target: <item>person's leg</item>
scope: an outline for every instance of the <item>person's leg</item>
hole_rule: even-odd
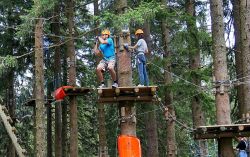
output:
[[[117,79],[115,70],[114,66],[115,68],[115,60],[112,60],[108,62],[108,69],[110,74],[113,81],[117,81]]]
[[[137,58],[137,63],[138,71],[139,75],[140,85],[144,85],[144,81],[143,68],[143,64],[142,60],[141,55],[138,55]]]
[[[96,71],[99,82],[103,83],[104,81],[103,75],[103,71],[105,68],[105,62],[102,60],[101,60],[96,69]]]
[[[144,54],[143,57],[143,72],[144,80],[146,84],[146,86],[149,86],[149,81],[147,72],[146,67],[146,59]]]
[[[113,81],[112,88],[117,88],[118,86],[116,74],[115,70],[114,66],[115,68],[115,60],[110,60],[108,63],[108,69]]]
[[[143,64],[143,72],[146,85],[147,86],[149,86],[149,81],[147,72],[146,68],[146,64]]]

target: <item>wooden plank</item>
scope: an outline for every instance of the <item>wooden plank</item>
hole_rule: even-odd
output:
[[[246,132],[230,132],[214,133],[215,134],[211,133],[201,134],[196,134],[195,132],[194,137],[196,139],[217,139],[225,137],[231,138],[236,137],[242,136],[246,136],[246,137],[250,136],[250,131]]]
[[[140,87],[136,86],[132,86],[130,87],[126,87],[108,88],[98,88],[98,96],[99,94],[98,102],[101,103],[115,103],[121,101],[126,101],[145,102],[149,102],[156,101],[156,99],[155,95],[158,88],[157,86],[144,86]]]
[[[142,102],[148,102],[157,101],[151,96],[147,96],[139,97],[141,96],[135,97],[123,96],[119,96],[117,97],[103,97],[98,99],[98,102],[101,103],[116,103],[120,101],[127,101]]]
[[[2,108],[2,105],[0,105],[0,115],[4,125],[10,138],[11,139],[17,153],[19,157],[25,157],[24,153],[26,152],[19,144],[17,140],[17,138],[13,131],[13,129],[11,125],[9,124],[8,119]]]
[[[215,128],[223,126],[227,127],[236,126],[243,126],[241,125],[246,126],[250,126],[250,124],[227,124],[223,125],[216,125],[204,126],[200,126],[196,128],[205,128],[203,127],[208,128]]]
[[[22,104],[25,106],[27,106],[34,107],[35,105],[35,101],[37,100],[33,99],[31,99]],[[53,99],[46,99],[45,102],[46,100],[45,105],[45,106],[50,105],[53,101]]]
[[[65,90],[66,95],[71,96],[85,95],[90,92],[91,88],[77,87],[74,87],[70,88],[63,88],[64,92]]]
[[[250,124],[229,124],[227,125],[221,125],[205,126],[201,126],[197,128],[196,129],[194,132],[194,137],[197,139],[207,139],[216,138],[227,137],[244,136],[250,136]]]

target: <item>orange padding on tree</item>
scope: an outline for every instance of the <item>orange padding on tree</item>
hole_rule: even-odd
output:
[[[66,95],[65,91],[63,90],[66,88],[72,88],[72,86],[63,86],[61,87],[56,90],[54,96],[55,94],[55,99],[58,100],[63,100]]]
[[[120,135],[118,138],[118,145],[119,157],[139,157],[143,156],[141,154],[141,148],[140,141],[137,137],[125,135]]]

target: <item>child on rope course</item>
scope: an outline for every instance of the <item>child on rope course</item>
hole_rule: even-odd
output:
[[[135,33],[136,37],[138,40],[136,44],[137,45],[132,46],[128,46],[128,48],[135,49],[137,54],[136,55],[136,62],[138,70],[140,83],[138,86],[145,86],[143,85],[149,86],[149,81],[146,68],[146,59],[145,54],[148,53],[148,49],[146,41],[144,39],[143,33],[144,35],[144,33],[142,29],[138,29]]]
[[[113,81],[113,83],[112,87],[114,88],[118,87],[117,79],[116,77],[116,73],[114,69],[115,63],[115,53],[113,40],[110,37],[110,31],[106,29],[107,30],[103,30],[101,36],[97,37],[97,40],[99,41],[95,44],[94,51],[97,56],[102,56],[102,60],[99,63],[96,70],[97,75],[99,82],[100,80],[100,84],[99,88],[103,88],[105,87],[103,73],[107,67],[107,69],[108,69]],[[101,44],[98,46],[98,42]]]

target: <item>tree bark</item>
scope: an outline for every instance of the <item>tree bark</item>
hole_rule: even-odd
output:
[[[106,134],[105,119],[105,111],[104,104],[102,104],[98,103],[98,116],[99,128],[98,132],[99,136],[99,148],[98,157],[108,157],[108,150]],[[99,15],[98,0],[94,0],[94,15],[97,16]],[[99,29],[97,29],[97,28],[99,24],[97,21],[95,24],[95,35],[98,36],[99,34]],[[98,57],[96,60],[97,64],[99,61]]]
[[[14,123],[10,124],[14,127],[15,125],[15,121],[16,117],[15,112],[16,108],[15,99],[14,94],[15,96],[15,92],[14,85],[15,81],[14,69],[12,68],[10,68],[8,72],[9,73],[8,76],[9,76],[7,82],[8,88],[7,86],[8,104],[8,109],[10,116]],[[8,28],[7,33],[9,37],[7,39],[7,48],[10,52],[11,50],[11,55],[13,55],[13,52],[15,48],[14,44],[15,42],[14,38],[15,34],[13,29],[9,29]],[[7,8],[7,23],[9,27],[13,27],[14,26],[13,15],[14,17],[13,13],[12,8],[13,10],[13,6],[9,6],[11,7]],[[15,157],[16,155],[16,153],[15,148],[10,139],[10,141],[8,146],[8,150],[7,157]]]
[[[146,113],[145,115],[145,119],[146,131],[145,129],[147,140],[147,147],[146,151],[147,151],[146,157],[157,157],[159,156],[158,145],[158,141],[157,124],[155,112],[155,105],[151,104],[153,105],[144,105],[141,112]],[[152,48],[152,43],[150,35],[150,24],[148,20],[147,19],[144,23],[144,36],[148,46],[149,52],[151,52]]]
[[[240,22],[241,26],[240,29],[241,47],[241,51],[243,58],[242,67],[243,65],[243,75],[244,79],[240,80],[244,82],[249,82],[250,68],[250,5],[248,0],[241,0],[240,3]],[[248,113],[246,112],[250,112],[250,103],[249,99],[250,91],[250,84],[248,83],[244,83],[243,88],[244,96],[244,105],[243,112]]]
[[[239,81],[244,81],[241,79],[243,76],[243,61],[241,48],[240,31],[241,24],[240,23],[240,1],[236,0],[231,0],[231,1],[233,5],[233,16],[234,20],[233,24],[234,26],[235,44],[234,46],[235,52],[236,70],[237,79],[240,79]],[[237,97],[239,109],[239,118],[242,118],[242,114],[244,113],[244,100],[243,85],[239,85],[238,87],[237,85]]]
[[[43,20],[39,19],[36,24],[35,31],[35,70],[36,94],[35,93],[36,102],[35,111],[36,109],[35,122],[35,132],[36,140],[35,153],[37,157],[47,157],[46,140],[46,134],[45,130],[46,130],[45,124],[46,120],[45,115],[46,110],[44,100],[44,73],[43,64],[44,66],[43,59],[43,37],[42,39],[43,31]]]
[[[227,124],[231,124],[230,112],[229,95],[226,86],[223,85],[223,82],[228,80],[227,70],[226,49],[224,34],[223,12],[222,1],[212,0],[210,0],[211,17],[212,21],[212,37],[213,43],[212,47],[213,51],[214,69],[214,74],[217,88],[216,89],[215,99],[216,101],[216,113],[217,123],[218,125]],[[219,152],[218,156],[223,157],[233,157],[234,153],[232,147],[232,139],[230,138],[220,138],[222,139],[218,139],[219,147]],[[221,86],[225,87],[224,91],[220,90]]]
[[[195,0],[187,0],[186,3],[186,11],[190,17],[190,18],[194,18],[194,20],[187,20],[187,24],[189,35],[190,36],[188,41],[189,47],[188,45],[189,51],[189,57],[190,55],[189,61],[190,69],[195,72],[192,76],[192,83],[196,84],[197,86],[201,86],[201,79],[197,76],[195,71],[199,70],[201,61],[200,58],[200,50],[199,43],[197,35],[198,35],[198,30],[196,26],[195,13]],[[204,114],[202,110],[202,107],[200,95],[198,95],[193,97],[191,102],[192,110],[192,115],[194,128],[205,125],[205,121]],[[197,140],[195,141],[199,147],[200,157],[204,157],[208,156],[208,151],[207,144],[206,140]]]
[[[15,124],[15,121],[16,117],[15,112],[16,108],[14,94],[14,70],[10,70],[8,79],[8,99],[9,103],[8,104],[8,108],[9,114],[11,118],[13,121],[13,123],[11,124],[14,128]],[[7,157],[15,157],[16,155],[16,153],[14,145],[13,146],[11,139],[8,146],[8,152]]]
[[[53,150],[52,149],[52,142],[53,144],[52,139],[52,115],[51,106],[49,105],[47,105],[47,157],[52,157]]]
[[[69,151],[68,148],[69,150],[68,142],[69,144],[68,139],[69,141],[68,132],[69,128],[68,119],[68,104],[67,106],[66,102],[62,102],[62,157],[68,157],[69,155]],[[67,57],[65,53],[63,53],[63,63],[62,67],[63,73],[63,83],[64,85],[67,84],[67,79],[68,75],[67,70],[67,59],[66,59]]]
[[[62,155],[62,109],[61,102],[56,102],[55,109],[55,156],[57,157],[61,157]],[[54,67],[54,71],[55,85],[54,90],[55,90],[61,86],[61,48],[57,46],[56,48],[55,46]],[[60,34],[60,26],[59,21],[60,23],[60,18],[59,16],[55,16],[60,12],[60,4],[56,4],[54,8],[54,15],[55,17],[52,24],[52,33],[53,33],[57,36],[61,35]],[[57,45],[60,43],[60,38],[58,37],[54,37],[53,39],[53,43]]]
[[[118,78],[119,86],[132,86],[132,78],[131,57],[131,53],[126,51],[123,47],[123,44],[126,43],[130,44],[131,41],[128,33],[126,36],[122,36],[122,32],[120,30],[118,33],[120,46],[119,44],[118,46],[117,55],[117,74]],[[135,116],[131,116],[135,114],[135,108],[133,103],[129,101],[119,102],[119,112],[122,120],[120,121],[121,133],[123,135],[131,135],[136,136],[136,127]],[[127,0],[117,0],[116,3],[116,10],[118,14],[119,14],[123,13],[127,6]],[[129,118],[127,117],[132,117],[133,118]]]
[[[67,59],[68,65],[69,79],[68,84],[71,86],[75,86],[76,84],[76,66],[75,60],[76,62],[75,53],[75,49],[73,36],[74,34],[74,0],[66,0],[66,9],[67,17],[68,31],[70,39],[67,43]],[[71,96],[69,99],[70,103],[70,157],[78,157],[78,133],[77,114],[77,105],[76,98],[75,96]]]
[[[175,157],[177,153],[176,141],[175,136],[175,122],[173,119],[175,116],[175,112],[173,104],[172,106],[173,96],[172,91],[171,91],[166,87],[172,84],[172,77],[170,73],[171,71],[171,62],[169,58],[171,58],[171,54],[169,45],[170,43],[170,35],[169,28],[165,19],[163,19],[162,22],[161,26],[163,37],[164,55],[164,59],[169,61],[165,63],[164,67],[165,71],[165,86],[166,84],[165,93],[165,105],[168,109],[168,112],[165,113],[166,118],[167,122],[167,137],[166,135],[167,141],[167,157]],[[168,0],[167,1],[163,0],[161,0],[162,5],[163,5],[167,8],[165,9],[169,8],[167,6]]]

